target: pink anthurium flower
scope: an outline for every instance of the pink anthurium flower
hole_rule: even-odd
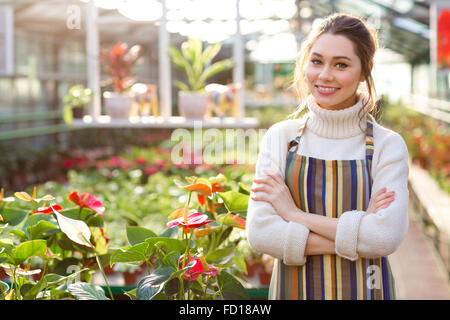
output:
[[[208,223],[213,222],[213,220],[208,220],[208,216],[206,214],[198,213],[193,213],[193,214],[169,221],[166,226],[167,228],[171,228],[177,226],[182,226],[185,228],[196,228],[204,225]]]
[[[85,192],[80,195],[78,195],[77,191],[73,191],[68,197],[68,200],[77,205],[81,208],[85,207],[90,209],[102,216],[105,209],[101,201],[91,194]]]

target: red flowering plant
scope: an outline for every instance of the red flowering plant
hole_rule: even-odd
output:
[[[158,235],[150,229],[137,226],[128,226],[126,232],[130,245],[116,250],[111,255],[110,264],[121,263],[140,264],[145,263],[147,267],[147,275],[140,280],[136,288],[126,293],[132,299],[144,300],[159,299],[193,300],[198,299],[248,299],[248,294],[239,279],[245,279],[242,273],[247,273],[243,254],[236,250],[238,243],[245,238],[242,231],[245,227],[245,222],[249,192],[241,185],[238,191],[234,191],[228,186],[226,177],[220,174],[216,177],[206,178],[192,176],[183,181],[175,181],[176,186],[187,192],[185,205],[169,214],[165,231]]]
[[[129,48],[126,43],[118,42],[109,50],[102,49],[100,53],[100,59],[103,69],[102,71],[108,74],[111,78],[112,86],[115,92],[120,93],[126,92],[134,84],[135,80],[133,76],[132,76],[137,63],[139,62],[142,49],[141,45],[135,45]]]
[[[89,291],[105,297],[104,291],[89,283],[97,265],[104,275],[101,262],[108,256],[108,240],[106,236],[103,218],[104,208],[100,200],[90,194],[85,192],[80,195],[75,191],[67,197],[69,202],[73,202],[78,206],[70,208],[63,208],[63,200],[50,194],[39,197],[35,186],[31,194],[25,191],[15,192],[13,197],[5,198],[3,188],[0,194],[0,258],[0,267],[6,270],[11,277],[11,285],[0,281],[0,299],[39,299],[80,298]],[[40,279],[35,281],[29,278],[34,274],[41,274]],[[38,259],[39,268],[31,267]],[[73,281],[77,276],[80,281]]]

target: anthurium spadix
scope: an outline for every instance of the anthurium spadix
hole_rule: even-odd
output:
[[[91,236],[91,232],[89,228],[86,223],[80,220],[76,220],[66,217],[54,209],[54,206],[51,207],[56,217],[60,228],[63,233],[66,234],[69,239],[77,243],[89,247],[93,247],[89,240]]]

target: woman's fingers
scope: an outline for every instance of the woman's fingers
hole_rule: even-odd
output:
[[[367,207],[367,212],[370,213],[375,213],[379,210],[385,208],[387,208],[390,204],[395,198],[394,194],[396,193],[393,191],[389,192],[388,193],[386,188],[383,188],[380,190],[370,199],[368,209]]]
[[[280,184],[284,184],[284,182],[282,178],[277,174],[273,172],[268,170],[264,170],[264,173],[268,175],[270,177],[275,181]]]
[[[277,183],[275,180],[270,177],[264,177],[260,178],[257,178],[253,179],[254,182],[258,184],[263,184],[270,185],[272,187],[276,187]]]
[[[271,189],[268,185],[264,184],[263,185],[249,189],[253,192],[261,192],[261,191],[263,192],[270,193]]]

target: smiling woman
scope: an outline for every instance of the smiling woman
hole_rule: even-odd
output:
[[[335,14],[326,18],[312,32],[302,45],[297,61],[294,84],[299,94],[301,104],[289,120],[282,121],[270,127],[261,142],[247,215],[247,235],[250,246],[255,250],[271,255],[275,260],[269,292],[269,299],[339,300],[352,299],[364,300],[395,299],[395,286],[387,256],[394,252],[405,236],[408,228],[408,149],[400,135],[379,125],[374,119],[376,94],[371,73],[378,39],[375,32],[359,18],[345,14]],[[306,107],[309,111],[301,118],[296,117]]]

